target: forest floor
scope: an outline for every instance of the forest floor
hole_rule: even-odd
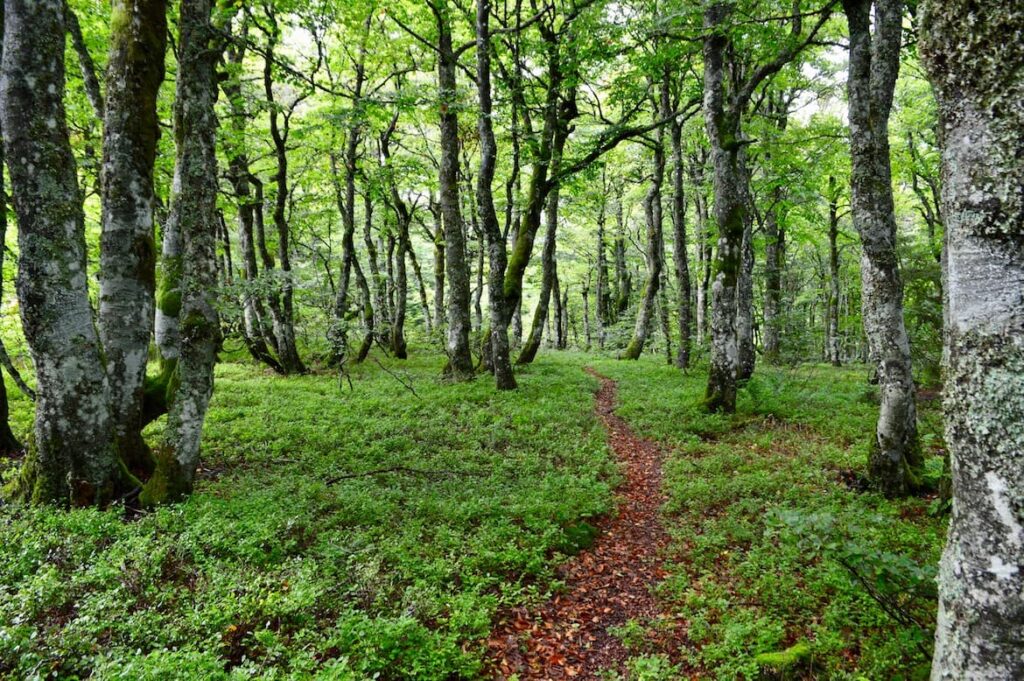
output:
[[[616,386],[613,381],[587,369],[602,382],[594,405],[607,433],[611,448],[623,472],[624,481],[616,490],[616,512],[596,521],[597,537],[592,545],[557,569],[561,585],[555,596],[533,611],[525,607],[511,608],[502,614],[489,642],[494,674],[500,679],[591,679],[608,670],[624,674],[630,654],[622,639],[614,634],[630,625],[652,626],[656,632],[665,630],[656,624],[660,619],[669,622],[652,590],[664,576],[660,554],[669,540],[661,521],[660,509],[665,500],[661,488],[662,451],[656,443],[637,437],[625,421],[616,415]],[[663,636],[660,643],[663,648],[667,642]]]
[[[439,379],[443,357],[414,350],[408,362],[387,359],[353,368],[351,385],[327,374],[280,378],[244,362],[225,362],[217,368],[217,388],[206,425],[200,483],[188,502],[142,514],[90,509],[65,512],[0,504],[0,679],[437,679],[511,677],[653,681],[685,678],[752,679],[775,673],[792,678],[916,678],[926,666],[934,609],[934,571],[947,524],[932,498],[887,501],[858,484],[878,403],[863,367],[762,367],[742,391],[736,416],[709,415],[700,406],[705,372],[681,373],[653,355],[628,363],[592,354],[544,352],[535,364],[518,372],[520,391],[500,395],[486,377],[461,385]],[[941,468],[938,404],[922,403],[921,426],[931,476]],[[13,425],[27,436],[32,405],[11,387]],[[607,380],[583,372],[588,365]]]

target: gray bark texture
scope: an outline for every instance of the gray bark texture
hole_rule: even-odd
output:
[[[923,464],[917,437],[915,387],[912,374],[909,341],[903,317],[903,288],[896,249],[896,228],[888,135],[888,123],[899,65],[903,14],[903,0],[844,0],[850,35],[850,63],[848,83],[851,158],[852,218],[862,242],[861,270],[864,331],[868,340],[871,361],[877,365],[881,403],[875,437],[869,452],[868,473],[873,484],[887,496],[907,495],[918,489]]]
[[[633,336],[621,358],[637,360],[642,353],[653,322],[655,305],[661,284],[664,265],[662,189],[666,165],[663,127],[659,127],[655,132],[652,178],[644,203],[647,234],[647,251],[646,256],[647,278],[636,320]],[[658,120],[671,114],[668,74],[665,74],[660,87],[660,97],[653,116],[654,120]]]
[[[114,420],[110,406],[110,392],[88,292],[83,212],[63,102],[65,33],[63,1],[6,0],[4,7],[3,61],[0,70],[0,115],[15,211],[18,217],[20,258],[17,285],[23,328],[36,367],[37,387],[35,441],[23,469],[21,493],[34,502],[82,505],[101,503],[111,497],[121,477],[114,441]]]
[[[217,96],[216,66],[219,56],[215,31],[211,24],[211,0],[192,0],[181,4],[179,58],[174,116],[176,151],[175,175],[165,236],[176,233],[180,243],[180,309],[178,317],[177,386],[170,404],[162,447],[156,452],[157,469],[141,494],[144,505],[171,501],[190,493],[199,459],[202,428],[214,385],[213,371],[221,341],[219,320],[215,305],[216,294],[217,166],[215,147],[216,116],[214,106]]]
[[[477,207],[481,228],[487,240],[489,267],[488,279],[490,338],[490,363],[498,390],[511,390],[517,387],[511,363],[508,330],[515,303],[505,295],[504,280],[508,262],[506,239],[500,228],[494,203],[493,186],[497,157],[497,150],[491,117],[493,111],[490,54],[490,20],[491,4],[489,0],[478,0],[476,21],[478,97],[479,101],[478,133],[480,142],[480,159],[477,183]]]
[[[469,339],[471,327],[470,298],[470,274],[467,260],[464,228],[460,204],[458,179],[459,165],[459,139],[457,105],[457,59],[453,48],[448,0],[439,0],[436,10],[438,33],[438,82],[441,156],[439,174],[439,189],[444,228],[446,272],[449,292],[447,342],[448,365],[446,369],[449,376],[457,380],[464,380],[472,377],[474,371]]]
[[[115,0],[112,10],[113,17],[108,65],[103,147],[99,317],[100,338],[103,344],[119,449],[128,466],[149,473],[148,450],[142,438],[144,389],[149,345],[154,323],[156,251],[154,229],[155,200],[153,174],[159,128],[156,99],[163,79],[167,28],[165,0]]]
[[[1024,373],[1024,45],[1019,38],[1024,21],[1024,6],[999,0],[930,2],[923,7],[922,55],[938,99],[943,144],[942,213],[947,227],[945,417],[953,480],[952,520],[939,574],[939,608],[931,679],[1024,679]]]
[[[691,280],[689,265],[686,220],[686,199],[684,191],[684,181],[685,171],[682,146],[682,126],[674,124],[671,131],[673,170],[673,197],[672,212],[674,247],[673,253],[677,288],[678,325],[680,336],[680,341],[675,361],[677,367],[686,370],[690,363],[692,325]]]

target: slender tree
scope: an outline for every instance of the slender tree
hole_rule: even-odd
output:
[[[216,292],[217,166],[215,142],[217,83],[216,65],[220,55],[218,31],[212,26],[211,0],[192,0],[181,4],[179,23],[179,61],[174,112],[174,131],[176,147],[175,180],[165,232],[165,251],[178,252],[178,264],[173,271],[164,270],[164,276],[179,275],[178,283],[163,282],[164,291],[177,293],[175,341],[176,384],[161,445],[156,452],[156,469],[139,498],[145,504],[173,501],[191,492],[199,457],[202,428],[214,385],[213,371],[221,341],[219,319],[215,303]],[[176,248],[167,249],[167,238],[177,241]]]
[[[903,316],[903,288],[896,250],[896,226],[888,135],[888,123],[899,66],[904,6],[902,0],[843,0],[850,33],[850,65],[848,82],[850,121],[852,219],[863,246],[861,265],[863,321],[872,362],[877,366],[881,403],[875,437],[869,452],[868,470],[871,481],[888,497],[910,494],[920,486],[923,461],[918,441],[914,382],[911,367],[910,347]]]

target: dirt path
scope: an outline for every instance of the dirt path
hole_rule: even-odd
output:
[[[664,576],[658,555],[667,542],[667,535],[660,522],[659,509],[664,500],[661,491],[661,451],[655,443],[637,437],[623,420],[615,415],[616,383],[586,368],[602,382],[596,397],[596,412],[606,428],[610,444],[623,469],[626,480],[616,491],[617,511],[595,523],[601,532],[591,547],[560,566],[559,575],[566,587],[564,592],[533,611],[520,608],[506,612],[491,635],[489,655],[493,677],[502,680],[516,673],[519,679],[598,679],[601,670],[623,670],[630,653],[619,638],[608,630],[633,620],[645,627],[661,613],[650,588]]]

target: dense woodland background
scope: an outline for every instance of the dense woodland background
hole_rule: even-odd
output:
[[[4,21],[3,289],[0,340],[5,497],[0,509],[0,678],[471,678],[506,671],[493,657],[492,625],[558,592],[557,563],[589,546],[621,480],[593,411],[591,367],[619,383],[620,416],[666,449],[664,524],[671,538],[657,595],[671,616],[613,627],[629,662],[600,678],[926,678],[933,661],[939,558],[947,528],[956,482],[943,427],[963,426],[977,373],[961,372],[944,421],[940,403],[951,350],[945,269],[949,197],[944,204],[939,91],[950,123],[954,89],[945,80],[955,8],[932,10],[928,35],[917,2],[597,0],[337,0],[6,2]],[[959,611],[946,599],[934,678],[956,678],[980,662],[955,657]],[[1020,48],[1001,46],[1007,97],[984,102],[997,118],[1020,102]],[[995,495],[977,517],[1020,517],[1020,496],[979,472]],[[1019,459],[1017,430],[987,428],[999,466]],[[989,38],[1021,27],[1020,12],[990,9]],[[996,550],[990,572],[1012,596],[1020,577]],[[1008,674],[1020,642],[1008,634],[990,668]],[[992,602],[982,608],[1007,632],[1020,613]],[[1008,423],[1021,403],[1010,399],[985,411]],[[1017,377],[990,394],[1016,395]]]

